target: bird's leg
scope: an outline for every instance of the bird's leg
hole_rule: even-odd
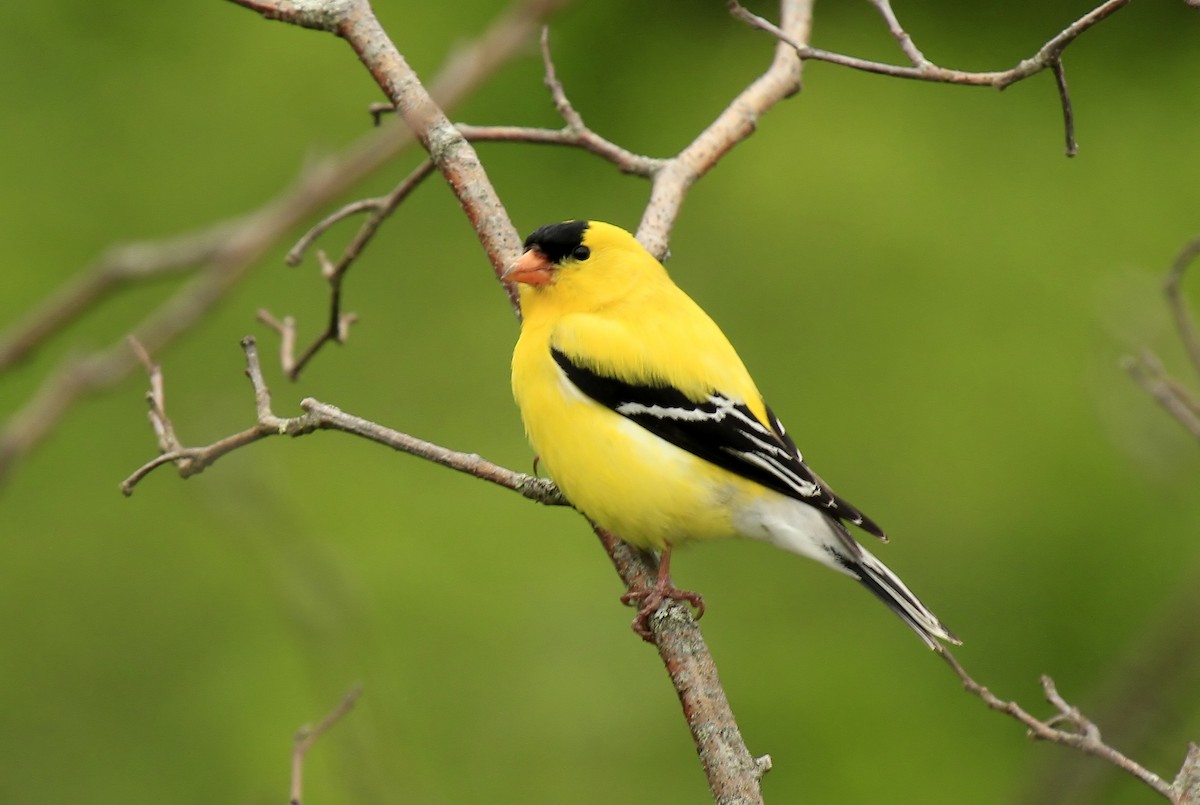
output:
[[[627,592],[620,597],[621,603],[629,605],[637,601],[640,605],[638,611],[631,625],[633,630],[647,642],[653,642],[653,635],[649,625],[649,619],[660,607],[665,600],[670,599],[689,602],[696,610],[694,617],[698,620],[704,613],[705,608],[702,596],[695,592],[682,590],[674,586],[670,579],[669,572],[671,549],[669,542],[663,549],[659,562],[657,578],[654,584],[645,590]]]

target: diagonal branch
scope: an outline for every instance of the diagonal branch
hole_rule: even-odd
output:
[[[975,72],[942,67],[928,61],[910,66],[896,65],[868,60],[813,48],[786,30],[747,10],[736,0],[727,0],[731,15],[752,27],[766,32],[793,48],[802,59],[823,61],[857,70],[906,79],[977,86],[988,86],[1001,89],[1049,68],[1057,61],[1068,46],[1084,32],[1128,4],[1132,0],[1108,0],[1073,22],[1043,45],[1037,52],[1008,70]],[[903,33],[888,6],[884,14],[894,35]],[[887,4],[873,0],[874,4],[882,10]],[[911,45],[914,53],[920,53]]]
[[[1007,714],[1024,725],[1033,738],[1072,747],[1086,754],[1100,758],[1133,776],[1158,793],[1173,802],[1182,802],[1173,797],[1173,786],[1102,741],[1099,729],[1076,708],[1068,704],[1059,694],[1053,681],[1048,675],[1040,678],[1046,700],[1055,707],[1057,713],[1045,722],[1031,715],[1015,702],[1003,700],[972,678],[944,646],[935,650],[959,678],[966,690],[980,698],[989,708]]]
[[[328,342],[345,343],[350,325],[357,319],[355,314],[342,312],[342,284],[347,271],[376,233],[381,225],[432,171],[432,164],[426,159],[394,189],[384,196],[361,200],[345,206],[321,221],[307,232],[288,253],[286,260],[289,265],[298,265],[309,246],[332,225],[351,216],[365,212],[369,214],[355,236],[345,248],[337,263],[330,263],[323,250],[317,253],[322,276],[330,286],[330,309],[326,327],[310,344],[299,357],[295,356],[295,320],[289,316],[280,321],[263,308],[257,316],[281,336],[281,368],[290,379],[296,380],[309,362]]]
[[[303,414],[293,417],[280,417],[273,413],[270,390],[263,377],[255,339],[248,336],[240,342],[246,358],[246,372],[255,394],[256,420],[252,426],[205,446],[187,448],[176,442],[154,459],[142,465],[120,484],[121,491],[128,497],[139,483],[154,470],[168,463],[186,461],[179,469],[182,478],[199,473],[230,452],[266,438],[278,436],[299,437],[321,430],[336,430],[353,434],[401,452],[407,453],[507,488],[544,505],[569,505],[552,482],[499,466],[473,453],[455,451],[344,412],[334,406],[307,397],[300,402]],[[151,372],[151,383],[161,383],[161,376]]]
[[[1186,389],[1167,373],[1158,357],[1149,350],[1144,350],[1141,355],[1134,357],[1127,357],[1122,360],[1122,365],[1133,380],[1155,400],[1196,439],[1200,439],[1200,403]]]
[[[801,60],[788,44],[779,43],[769,69],[741,92],[709,126],[678,154],[667,162],[654,176],[651,193],[637,231],[638,240],[653,254],[661,259],[667,258],[669,236],[688,190],[730,150],[753,133],[759,117],[779,102],[795,94],[801,87]],[[782,0],[781,5],[782,33],[795,43],[807,40],[811,29],[812,0]]]
[[[1193,261],[1200,257],[1200,238],[1195,238],[1182,249],[1171,266],[1164,284],[1164,292],[1166,296],[1183,345],[1196,373],[1200,376],[1200,338],[1192,315],[1182,294],[1181,288],[1184,275]]]
[[[326,733],[351,711],[362,693],[362,685],[356,685],[349,690],[334,708],[314,727],[307,725],[300,728],[295,735],[292,755],[289,805],[302,805],[302,781],[304,760],[316,741]]]
[[[917,47],[911,37],[903,28],[899,22],[888,0],[870,0],[882,16],[890,32],[897,41],[901,49],[908,58],[913,66],[919,68],[927,68],[933,65]],[[737,17],[739,12],[731,8]]]
[[[1123,358],[1122,365],[1134,380],[1195,438],[1200,439],[1200,400],[1181,383],[1168,373],[1156,355],[1149,350],[1144,350],[1139,356]],[[1184,246],[1168,270],[1163,289],[1183,347],[1196,372],[1200,375],[1200,335],[1181,289],[1183,277],[1191,263],[1200,255],[1200,238],[1196,238]]]

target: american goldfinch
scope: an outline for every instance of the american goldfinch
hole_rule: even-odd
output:
[[[648,639],[648,619],[666,597],[699,600],[674,588],[667,575],[671,548],[686,541],[733,537],[763,540],[855,578],[899,616],[932,649],[939,639],[960,642],[898,578],[851,537],[847,522],[886,541],[882,528],[838,495],[807,466],[781,422],[767,406],[735,350],[712,319],[670,279],[664,267],[628,232],[604,222],[574,220],[540,227],[525,240],[523,255],[505,272],[504,279],[520,284],[521,333],[512,358],[512,387],[529,440],[539,460],[571,503],[594,523],[638,547],[662,552],[658,584],[645,595],[634,629]]]

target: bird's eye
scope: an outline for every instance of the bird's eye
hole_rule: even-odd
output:
[[[588,247],[580,245],[580,246],[575,247],[571,254],[574,259],[581,261],[588,259],[590,255],[590,250]]]

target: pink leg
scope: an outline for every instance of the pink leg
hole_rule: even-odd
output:
[[[621,602],[628,605],[637,601],[640,605],[638,611],[631,625],[633,630],[647,642],[654,642],[649,620],[666,600],[686,601],[696,608],[695,618],[699,619],[704,614],[704,603],[701,595],[691,591],[680,590],[672,584],[669,574],[670,559],[672,547],[668,544],[663,550],[660,558],[657,579],[654,585],[645,590],[627,592],[620,597]]]

